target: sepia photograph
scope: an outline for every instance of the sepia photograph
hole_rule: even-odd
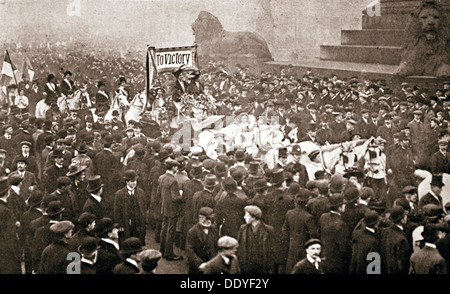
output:
[[[157,274],[150,280],[176,290],[273,290],[310,277],[355,277],[363,275],[402,276],[449,274],[450,263],[450,0],[56,0],[0,0],[0,133],[0,277],[40,277],[56,275],[100,275],[104,277]]]

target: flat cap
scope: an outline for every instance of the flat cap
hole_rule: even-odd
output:
[[[71,221],[65,220],[50,226],[50,230],[55,233],[59,234],[60,233],[65,233],[69,231],[74,228],[74,224]]]
[[[234,248],[238,246],[238,242],[235,238],[227,236],[222,236],[218,241],[218,247],[221,248],[226,249],[230,249]]]
[[[305,244],[305,248],[307,248],[313,245],[317,244],[322,245],[322,243],[320,239],[312,238],[314,239],[309,239]]]

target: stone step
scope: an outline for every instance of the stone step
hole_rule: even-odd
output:
[[[329,77],[333,74],[337,75],[339,79],[350,78],[356,76],[361,81],[365,79],[374,80],[383,78],[394,91],[394,94],[401,94],[401,82],[408,82],[411,86],[416,85],[427,92],[432,93],[437,89],[442,87],[445,79],[441,78],[422,76],[413,76],[400,78],[393,75],[398,66],[394,65],[345,62],[339,61],[323,60],[316,58],[305,58],[295,62],[291,61],[272,61],[264,63],[262,67],[265,71],[279,72],[282,66],[292,65],[297,76],[301,77],[309,69],[317,76],[322,77],[326,76]]]
[[[388,15],[381,14],[381,16],[369,16],[363,13],[362,20],[362,29],[393,29],[404,30],[408,24],[409,18],[409,14],[386,14]]]
[[[400,64],[401,56],[401,47],[387,46],[368,46],[346,45],[342,45],[338,46],[334,45],[322,45],[320,48],[320,59],[325,60],[344,61],[348,62],[367,63],[376,63],[381,64],[396,65]]]
[[[383,30],[341,30],[341,45],[351,45],[374,46],[402,46],[404,38],[404,30],[390,30],[387,29]]]

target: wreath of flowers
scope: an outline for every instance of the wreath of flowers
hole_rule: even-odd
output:
[[[183,94],[180,98],[180,113],[187,117],[194,118],[204,118],[213,115],[215,111],[216,107],[213,101],[213,98],[208,96],[204,94],[196,95],[196,96],[188,94]]]

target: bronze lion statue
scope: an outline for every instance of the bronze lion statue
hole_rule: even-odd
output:
[[[402,49],[401,62],[395,74],[399,76],[409,76],[413,75],[424,76],[435,76],[437,77],[450,76],[450,31],[448,19],[448,10],[443,9],[439,4],[434,1],[424,1],[413,13],[405,31],[405,41]]]
[[[271,53],[265,40],[258,34],[250,32],[229,32],[224,29],[217,17],[206,11],[201,11],[192,26],[193,33],[195,36],[195,41],[198,46],[198,56],[208,58],[212,58],[221,57],[225,58],[234,57],[239,57],[262,58],[272,59]]]

